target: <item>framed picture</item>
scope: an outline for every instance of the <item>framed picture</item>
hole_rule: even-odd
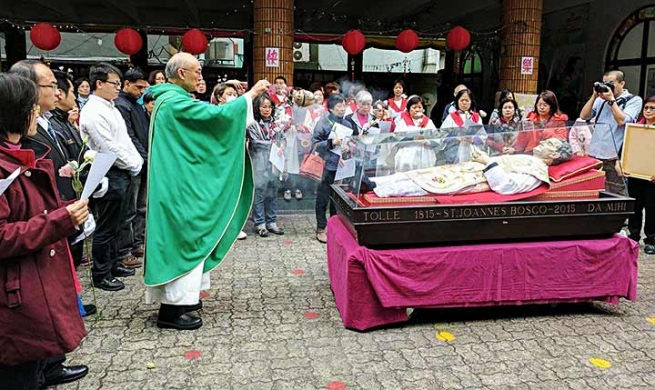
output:
[[[655,161],[652,157],[655,146],[655,127],[635,124],[626,124],[625,133],[621,163],[623,169],[630,177],[648,180],[655,175]]]

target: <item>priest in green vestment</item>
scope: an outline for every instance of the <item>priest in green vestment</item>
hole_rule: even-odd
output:
[[[202,327],[202,320],[187,313],[201,308],[200,291],[209,288],[209,272],[219,265],[231,248],[248,217],[253,199],[253,182],[251,162],[246,152],[245,128],[249,121],[253,121],[252,100],[266,91],[270,84],[267,80],[260,81],[249,91],[234,101],[221,106],[210,105],[193,99],[189,94],[196,90],[198,82],[202,80],[201,65],[195,57],[184,52],[173,56],[166,65],[165,73],[170,83],[153,86],[152,93],[156,101],[151,117],[146,236],[145,277],[147,303],[161,302],[157,323],[159,327],[186,330]]]

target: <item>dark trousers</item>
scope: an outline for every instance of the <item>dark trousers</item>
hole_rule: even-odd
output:
[[[120,224],[118,236],[118,253],[117,257],[119,261],[127,258],[131,253],[134,243],[134,237],[133,222],[136,215],[136,198],[138,194],[138,189],[140,185],[140,175],[130,177],[130,183],[125,202],[126,203],[125,208],[124,217]]]
[[[42,388],[46,380],[56,378],[60,373],[63,368],[63,364],[67,358],[63,355],[58,356],[35,361],[12,366],[0,365],[0,390],[33,390]]]
[[[74,245],[70,245],[70,244],[74,238],[75,238],[78,233],[76,235],[69,237],[69,245],[75,268],[79,267],[81,263],[83,255],[84,245],[85,240],[83,240],[79,242]]]
[[[129,173],[125,170],[121,170],[113,167],[107,174],[109,182],[109,188],[105,196],[97,200],[94,205],[96,217],[96,229],[94,233],[92,247],[93,267],[92,272],[94,281],[99,282],[103,279],[107,278],[112,279],[111,271],[116,268],[118,259],[119,232],[126,215],[128,206],[127,198],[129,193],[131,181]]]
[[[640,241],[644,210],[645,210],[645,216],[644,233],[645,235],[644,244],[649,245],[655,245],[655,183],[645,180],[632,178],[628,178],[628,188],[629,196],[635,198],[634,210],[634,214],[629,217],[628,224],[628,229],[630,234],[630,238],[638,242]]]
[[[336,215],[336,209],[334,203],[330,201],[330,195],[331,189],[330,187],[334,182],[336,171],[332,171],[325,169],[322,176],[321,182],[318,188],[317,193],[315,209],[317,224],[317,229],[326,229],[327,224],[326,212],[329,204],[330,216]]]
[[[606,191],[613,193],[618,195],[627,196],[626,186],[624,179],[617,174],[615,166],[617,159],[611,159],[607,160],[601,159],[603,169],[606,175]]]
[[[144,245],[145,241],[146,216],[147,200],[147,174],[146,165],[145,163],[142,171],[138,176],[138,185],[134,184],[136,191],[134,191],[136,208],[136,213],[132,223],[133,237],[134,237],[132,250],[138,249]]]

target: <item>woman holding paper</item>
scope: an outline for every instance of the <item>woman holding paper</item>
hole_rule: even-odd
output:
[[[255,188],[252,214],[257,234],[261,237],[266,237],[271,233],[279,235],[283,235],[285,231],[276,225],[277,213],[277,206],[276,202],[280,172],[284,170],[286,139],[282,130],[276,123],[272,114],[275,109],[275,105],[269,95],[265,93],[253,102],[255,122],[250,124],[247,128],[248,149],[252,162]]]
[[[336,214],[336,208],[330,201],[330,186],[334,183],[336,174],[339,164],[343,164],[341,161],[342,153],[346,153],[349,150],[343,137],[338,135],[341,131],[334,131],[340,124],[342,129],[352,130],[352,136],[358,135],[357,129],[353,130],[349,122],[344,120],[346,108],[346,104],[344,96],[340,94],[331,94],[328,99],[328,108],[329,112],[328,116],[320,120],[315,127],[312,139],[312,146],[320,155],[325,161],[325,165],[320,183],[318,188],[315,209],[317,222],[316,239],[322,243],[327,243],[327,235],[325,230],[327,225],[326,211],[329,205],[330,215],[331,216]]]
[[[0,138],[0,177],[3,181],[0,196],[0,287],[0,339],[0,376],[3,386],[10,388],[41,388],[46,358],[58,356],[75,349],[86,333],[78,308],[67,237],[76,233],[76,226],[82,225],[89,215],[87,200],[78,201],[65,206],[59,197],[55,184],[53,162],[43,157],[49,152],[48,147],[29,138],[37,132],[37,118],[40,112],[38,102],[38,87],[29,79],[13,74],[0,74]],[[5,181],[15,171],[20,172],[13,180]]]

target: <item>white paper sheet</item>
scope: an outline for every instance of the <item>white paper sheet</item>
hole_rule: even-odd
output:
[[[391,128],[392,122],[388,121],[380,121],[379,123],[378,121],[378,126],[381,132],[384,133],[389,133]]]
[[[277,145],[273,143],[271,147],[270,153],[269,156],[269,160],[273,165],[276,168],[281,172],[284,172],[285,164],[285,154],[283,153],[279,153],[280,149]]]
[[[1,179],[0,182],[0,195],[2,195],[5,191],[19,175],[20,173],[20,168],[17,168],[14,172],[5,179]]]
[[[91,234],[95,231],[96,227],[95,218],[94,220],[93,214],[89,213],[89,217],[85,222],[83,225],[83,232],[73,239],[73,241],[70,245],[74,245],[86,238],[91,236]],[[80,230],[80,228],[78,225],[77,229]]]
[[[102,179],[107,173],[114,163],[117,155],[105,153],[97,153],[92,164],[84,187],[82,192],[81,199],[88,199],[96,189]]]
[[[353,177],[355,175],[356,167],[356,162],[354,158],[343,161],[343,167],[339,163],[335,176],[335,180],[341,180],[347,178]]]
[[[334,148],[330,151],[340,156],[342,155],[342,145],[345,145],[350,137],[352,136],[353,131],[351,128],[335,123],[328,139],[333,139],[338,138],[342,140],[341,145]]]

